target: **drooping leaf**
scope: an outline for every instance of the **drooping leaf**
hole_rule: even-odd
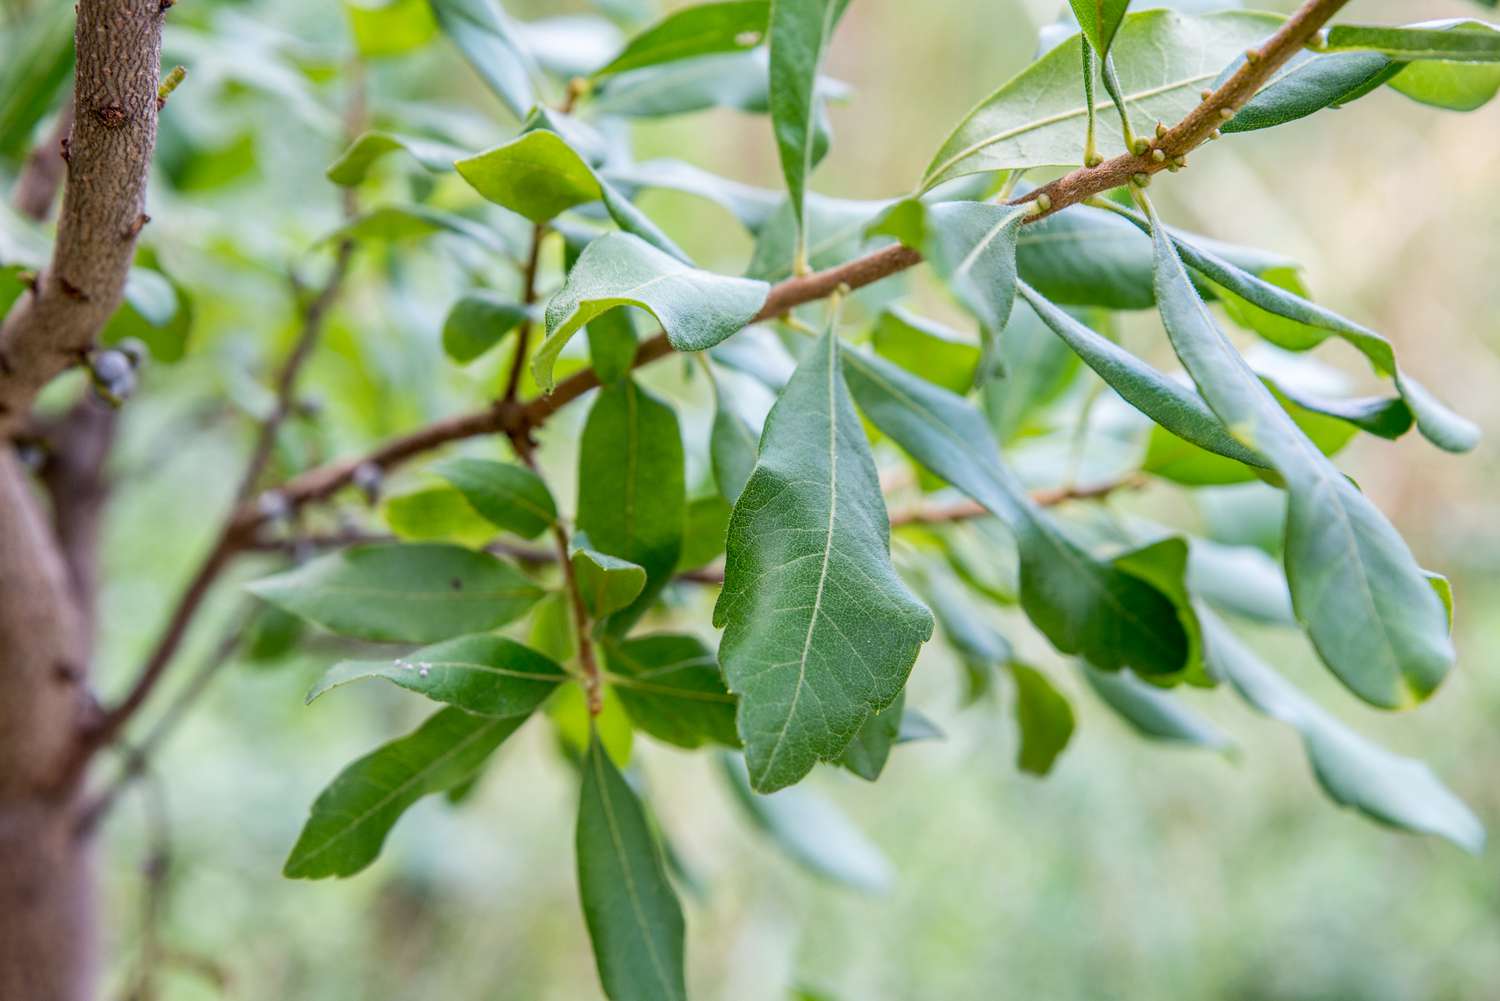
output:
[[[592,737],[585,758],[576,839],[579,890],[602,987],[610,1001],[687,1001],[684,977],[684,919],[664,866],[661,850],[639,802],[596,736]]]
[[[897,577],[890,563],[888,522],[874,463],[839,368],[839,341],[830,329],[810,348],[767,419],[757,465],[734,508],[728,532],[725,583],[714,612],[714,625],[726,628],[719,652],[730,689],[740,695],[739,725],[753,786],[769,792],[800,781],[818,760],[837,760],[866,719],[890,705],[901,692],[920,645],[932,635],[932,616]]]
[[[466,155],[466,151],[443,142],[386,131],[373,130],[362,133],[326,171],[329,181],[342,186],[354,186],[363,182],[376,162],[389,153],[399,151],[407,153],[424,168],[435,173],[452,172],[456,160]]]
[[[675,11],[635,35],[612,60],[593,74],[595,79],[625,71],[714,53],[742,51],[759,45],[764,37],[770,5],[766,0],[723,0],[689,6]]]
[[[673,347],[682,351],[703,351],[737,332],[756,317],[770,288],[765,282],[725,276],[687,266],[633,235],[610,232],[586,246],[563,286],[548,304],[546,311],[547,338],[533,355],[533,369],[539,384],[549,390],[553,384],[552,368],[564,345],[580,327],[616,306],[634,306],[650,312],[661,325]]]
[[[1189,279],[1172,241],[1153,219],[1157,257],[1157,299],[1173,348],[1220,420],[1239,438],[1267,457],[1286,482],[1290,502],[1286,540],[1286,565],[1295,608],[1324,661],[1355,693],[1375,705],[1394,708],[1422,700],[1435,689],[1455,659],[1443,608],[1400,536],[1373,504],[1353,486],[1297,427],[1216,326]]]
[[[429,0],[434,16],[445,34],[452,40],[478,74],[518,120],[522,120],[537,101],[533,81],[536,70],[533,60],[520,41],[512,21],[495,0]]]
[[[1007,524],[1016,539],[1021,558],[1021,604],[1031,619],[1059,651],[1083,655],[1108,670],[1128,665],[1152,675],[1175,676],[1191,667],[1192,650],[1173,599],[1135,574],[1090,556],[1067,538],[1033,501],[1001,460],[983,416],[964,400],[918,379],[876,357],[846,351],[843,359],[850,389],[866,416],[922,465],[981,504]]]
[[[1209,660],[1253,708],[1298,730],[1319,783],[1331,798],[1377,820],[1399,828],[1442,836],[1476,854],[1482,850],[1486,835],[1479,818],[1435,777],[1426,764],[1389,752],[1353,732],[1294,687],[1260,659],[1217,618],[1206,613],[1202,616]]]
[[[1158,740],[1192,745],[1218,751],[1227,751],[1233,748],[1233,742],[1216,726],[1190,710],[1171,694],[1141,680],[1129,672],[1106,673],[1084,664],[1083,673],[1090,686],[1108,706],[1141,735]]]
[[[692,749],[709,742],[736,748],[740,744],[735,725],[735,698],[726,688],[714,653],[694,636],[667,634],[656,634],[624,640],[608,637],[603,646],[612,686],[629,716],[639,729],[673,745]]]
[[[1028,303],[1022,300],[1014,306],[1000,342],[1001,371],[981,387],[983,404],[998,442],[1003,446],[1035,429],[1039,416],[1064,395],[1080,371],[1079,358],[1062,339],[1054,335]],[[929,377],[928,381],[943,383]]]
[[[590,615],[593,619],[601,619],[630,605],[639,595],[646,583],[646,571],[637,564],[586,548],[576,548],[570,556],[576,581]]]
[[[871,340],[877,353],[928,381],[960,394],[965,393],[974,385],[980,359],[980,347],[974,340],[947,326],[909,312],[899,306],[890,306],[877,317]]]
[[[1021,770],[1037,776],[1047,775],[1071,738],[1075,723],[1071,705],[1043,674],[1032,667],[1013,661],[1008,665],[1016,688],[1015,713],[1020,733],[1016,764]]]
[[[504,561],[493,556],[456,546],[428,543],[358,545],[315,559],[293,570],[254,582],[247,587],[257,596],[339,634],[372,641],[431,643],[459,634],[485,631],[517,619],[542,597],[543,590]]]
[[[647,581],[637,599],[610,618],[610,630],[620,632],[639,619],[670,579],[682,548],[686,499],[683,446],[677,418],[672,408],[627,378],[603,387],[592,405],[580,440],[577,527],[588,535],[591,547],[643,567]]]
[[[807,262],[803,204],[809,177],[827,150],[827,136],[818,128],[817,73],[835,27],[850,0],[772,0],[769,25],[770,70],[769,101],[772,125],[798,231],[795,261],[803,267]]]
[[[444,321],[442,339],[444,352],[458,364],[465,364],[478,358],[500,343],[506,335],[527,319],[529,313],[526,307],[485,289],[477,289],[467,293],[454,304]]]
[[[813,874],[854,889],[875,893],[885,891],[891,880],[891,865],[876,845],[829,801],[807,787],[787,788],[768,795],[758,794],[752,789],[743,763],[737,758],[726,754],[721,758],[731,791],[752,821],[770,837],[788,856]]]
[[[557,521],[556,505],[546,485],[537,474],[521,466],[490,460],[458,458],[439,463],[434,470],[461,492],[473,509],[497,528],[533,540]]]
[[[904,690],[890,706],[866,720],[842,754],[839,762],[851,772],[868,781],[876,781],[884,769],[892,748],[898,740],[905,712],[905,695]]]
[[[310,879],[350,876],[364,868],[377,857],[388,833],[403,812],[421,797],[446,790],[469,779],[493,750],[524,723],[527,716],[483,717],[450,707],[440,710],[410,735],[391,742],[347,766],[314,802],[308,819],[282,870],[287,878]]]
[[[958,176],[980,171],[1080,164],[1084,150],[1087,110],[1081,100],[1078,73],[1082,36],[1057,46],[978,105],[943,144],[929,166],[920,186],[924,190]],[[1200,102],[1199,92],[1216,78],[1223,66],[1270,35],[1281,21],[1277,16],[1232,10],[1195,18],[1166,10],[1151,10],[1127,16],[1115,37],[1112,49],[1126,106],[1132,117],[1145,121],[1179,121]],[[1122,139],[1114,130],[1104,129],[1096,136],[1100,153],[1107,157],[1125,152]]]
[[[601,180],[586,160],[561,135],[543,128],[536,128],[507,143],[455,162],[459,174],[484,197],[537,223],[547,222],[565,210],[599,200],[622,230],[635,235],[678,261],[687,261],[686,255],[643,213],[611,185]]]
[[[309,703],[333,688],[367,678],[384,678],[401,687],[477,715],[503,717],[531,714],[568,677],[554,660],[511,640],[495,635],[483,634],[464,636],[417,650],[393,661],[342,661],[331,667],[305,697]]]

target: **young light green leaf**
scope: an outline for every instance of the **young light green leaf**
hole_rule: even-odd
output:
[[[637,564],[586,548],[578,548],[573,551],[571,561],[578,586],[591,617],[597,620],[629,606],[640,594],[646,583],[646,571]]]
[[[743,51],[759,45],[765,34],[770,5],[766,0],[724,0],[689,6],[673,12],[635,35],[617,56],[593,74],[595,80],[620,72],[714,53]]]
[[[1074,714],[1070,703],[1041,672],[1029,666],[1013,661],[1008,665],[1016,686],[1015,713],[1020,734],[1016,765],[1023,771],[1040,777],[1047,774],[1070,740],[1075,726]]]
[[[356,50],[364,58],[379,58],[404,54],[425,45],[437,29],[427,0],[387,0],[383,3],[359,2],[355,0],[344,0],[343,7],[348,19]]]
[[[580,327],[616,306],[635,306],[650,312],[662,326],[672,346],[681,351],[703,351],[735,333],[753,320],[764,302],[770,286],[763,282],[715,274],[685,265],[633,235],[611,232],[589,243],[546,309],[547,338],[533,356],[533,370],[540,385],[549,391],[554,383],[552,369],[564,345]]]
[[[839,368],[839,341],[830,328],[807,352],[767,419],[758,461],[733,511],[728,532],[725,583],[714,612],[714,625],[726,628],[719,653],[730,689],[740,695],[739,725],[753,786],[769,792],[800,781],[818,760],[837,760],[866,719],[890,705],[901,692],[920,645],[932,635],[933,617],[900,580],[890,564],[888,522],[874,463]]]
[[[772,0],[769,25],[770,70],[769,101],[772,125],[798,231],[795,260],[799,268],[807,266],[807,247],[803,208],[808,178],[827,150],[827,135],[818,128],[817,79],[819,67],[835,27],[850,0]]]
[[[1323,48],[1330,51],[1351,50],[1377,52],[1401,61],[1432,60],[1456,62],[1500,62],[1500,28],[1475,21],[1458,22],[1436,22],[1431,25],[1416,25],[1404,27],[1385,26],[1335,25],[1330,28]]]
[[[483,632],[521,617],[545,592],[508,564],[491,555],[456,546],[428,543],[357,545],[311,561],[296,569],[251,583],[247,588],[259,597],[341,635],[380,642],[431,643],[462,633]]]
[[[532,81],[537,72],[534,62],[522,44],[509,17],[494,0],[429,0],[439,26],[460,50],[473,68],[518,120],[522,119],[537,101]]]
[[[1129,6],[1130,0],[1070,0],[1070,5],[1084,36],[1101,59],[1107,55],[1116,34]]]
[[[1472,811],[1439,781],[1425,764],[1387,751],[1349,729],[1270,668],[1212,614],[1202,613],[1209,660],[1218,674],[1223,675],[1253,708],[1298,730],[1319,783],[1331,798],[1383,823],[1413,831],[1439,835],[1476,854],[1483,849],[1486,831]]]
[[[454,170],[454,161],[466,155],[466,151],[443,142],[379,130],[362,133],[326,171],[328,179],[334,183],[345,187],[358,185],[366,179],[375,162],[391,152],[405,151],[423,167],[437,174]]]
[[[514,641],[496,635],[480,634],[465,636],[423,648],[393,661],[343,661],[332,666],[307,694],[308,703],[336,687],[367,678],[383,678],[409,690],[478,715],[504,717],[529,714],[545,701],[567,676],[555,661]]]
[[[730,747],[740,746],[735,724],[735,697],[726,689],[715,654],[698,639],[688,635],[658,634],[624,640],[609,637],[602,643],[612,687],[636,727],[667,743],[691,749],[710,742]]]
[[[460,175],[485,198],[538,223],[547,222],[565,210],[599,200],[622,230],[633,234],[682,262],[687,256],[647,217],[609,183],[603,182],[588,163],[560,134],[538,127],[509,142],[461,160],[455,164]]]
[[[467,293],[454,304],[444,322],[442,337],[444,351],[453,361],[463,364],[473,361],[493,348],[511,331],[521,324],[529,315],[526,307],[485,289],[477,289]]]
[[[546,485],[537,474],[521,466],[490,460],[458,458],[439,463],[433,470],[461,492],[474,510],[498,528],[533,540],[557,521],[556,505]]]
[[[671,407],[626,378],[602,388],[592,405],[580,439],[577,528],[588,535],[591,547],[643,567],[647,582],[634,602],[610,618],[610,630],[621,632],[641,616],[671,578],[682,547],[686,499],[683,446],[677,418]]]
[[[603,990],[610,1001],[687,1001],[684,974],[684,923],[682,911],[666,873],[661,851],[640,803],[594,734],[582,766],[583,776],[576,839],[578,877],[581,900]]]
[[[788,788],[769,795],[758,794],[752,789],[743,763],[736,757],[726,754],[721,759],[730,789],[753,823],[762,830],[793,860],[813,874],[854,889],[875,893],[886,891],[892,878],[891,865],[876,845],[830,802],[807,787]]]
[[[1079,75],[1081,36],[1059,45],[979,104],[945,141],[920,182],[922,191],[962,175],[991,170],[1080,164],[1085,142],[1087,109],[1080,100]],[[1223,66],[1252,46],[1260,45],[1281,21],[1277,16],[1233,10],[1194,18],[1161,9],[1126,16],[1113,42],[1113,61],[1118,64],[1124,104],[1132,116],[1144,121],[1178,121],[1200,102],[1199,91],[1215,79]],[[1098,151],[1107,157],[1125,152],[1122,138],[1113,130],[1099,130]]]
[[[947,326],[909,312],[898,306],[890,306],[877,317],[871,340],[877,353],[928,381],[960,394],[966,393],[975,384],[980,358],[980,347],[974,340]]]
[[[282,871],[287,878],[308,879],[351,876],[375,860],[389,832],[402,813],[421,797],[446,790],[467,780],[496,748],[526,721],[525,714],[499,718],[473,715],[451,706],[438,712],[410,735],[388,743],[348,766],[318,797]]]
[[[1128,664],[1152,675],[1175,676],[1191,667],[1192,649],[1173,599],[1135,574],[1095,559],[1071,542],[1030,498],[1023,487],[1003,464],[982,415],[962,399],[918,379],[876,357],[846,351],[843,360],[850,389],[865,415],[920,463],[985,507],[1010,526],[1021,555],[1021,603],[1030,618],[1061,652],[1084,655],[1109,670]]]
[[[1397,708],[1422,700],[1436,688],[1455,659],[1444,610],[1401,537],[1372,503],[1339,472],[1296,425],[1219,330],[1192,285],[1171,239],[1153,218],[1157,292],[1162,318],[1176,353],[1221,421],[1272,463],[1286,483],[1290,497],[1286,541],[1286,564],[1295,609],[1323,660],[1357,695],[1378,706]]]
[[[905,693],[904,690],[890,706],[866,720],[840,757],[840,764],[863,779],[873,782],[878,779],[888,760],[892,747],[898,742],[905,713]]]
[[[1104,702],[1141,735],[1158,740],[1187,744],[1219,751],[1229,751],[1235,745],[1218,727],[1185,707],[1170,694],[1139,679],[1129,672],[1104,672],[1083,663],[1083,673],[1090,686]]]
[[[481,548],[496,536],[496,528],[476,512],[460,492],[443,483],[384,498],[380,508],[381,517],[394,535],[404,541],[429,542],[451,542],[471,548]]]

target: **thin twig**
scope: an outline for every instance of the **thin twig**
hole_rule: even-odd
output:
[[[533,229],[528,256],[523,271],[521,301],[527,312],[518,329],[512,363],[502,400],[508,403],[516,399],[527,356],[531,334],[534,323],[529,311],[537,299],[536,281],[542,244],[546,233],[546,225],[538,222]]]

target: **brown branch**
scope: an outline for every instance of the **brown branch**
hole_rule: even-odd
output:
[[[31,294],[21,296],[0,326],[0,438],[5,436],[24,419],[38,391],[93,346],[95,337],[121,301],[138,234],[137,220],[144,214],[147,177],[157,131],[157,93],[164,9],[159,0],[79,0],[77,7],[77,59],[73,125],[68,150],[66,190],[52,260]]]
[[[12,202],[18,212],[37,222],[44,221],[50,214],[52,206],[63,179],[66,165],[64,150],[73,127],[74,115],[73,103],[70,98],[60,110],[55,123],[45,139],[30,152],[12,193]]]
[[[530,338],[534,322],[529,313],[537,298],[536,281],[540,259],[541,248],[546,231],[545,223],[537,223],[533,229],[528,257],[523,268],[521,303],[529,312],[519,327],[511,367],[502,399],[505,403],[516,399],[527,356]]]

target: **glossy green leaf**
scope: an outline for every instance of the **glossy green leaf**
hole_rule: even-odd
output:
[[[1080,99],[1079,72],[1082,36],[1057,46],[978,105],[944,142],[926,172],[921,184],[923,191],[954,177],[982,171],[1080,164],[1084,150],[1087,110]],[[1201,101],[1199,92],[1216,78],[1223,66],[1273,33],[1281,19],[1272,15],[1235,11],[1192,17],[1165,10],[1151,10],[1127,16],[1113,41],[1113,58],[1118,67],[1123,100],[1132,117],[1145,121],[1178,122]],[[1100,129],[1097,138],[1099,152],[1108,157],[1125,152],[1121,136],[1114,130]]]
[[[433,470],[460,491],[474,510],[498,528],[533,540],[557,521],[556,505],[546,485],[535,472],[514,464],[471,458],[456,458],[439,463]]]
[[[1413,831],[1440,835],[1476,854],[1483,849],[1486,831],[1474,813],[1438,780],[1425,764],[1387,751],[1349,729],[1276,673],[1214,616],[1206,614],[1202,617],[1211,662],[1253,708],[1298,730],[1319,783],[1331,798],[1383,823]]]
[[[400,151],[406,153],[427,170],[437,173],[453,171],[455,161],[467,155],[465,150],[439,141],[384,131],[367,131],[359,136],[327,170],[327,179],[340,186],[353,186],[362,183],[368,176],[374,164],[389,153]],[[425,4],[426,0],[417,0]]]
[[[459,174],[485,198],[538,223],[547,222],[562,212],[588,202],[601,201],[621,229],[633,234],[675,258],[686,261],[686,256],[649,218],[609,184],[602,181],[583,157],[559,134],[538,127],[507,143],[455,162]]]
[[[305,700],[309,703],[334,688],[367,678],[383,678],[401,687],[474,714],[498,717],[526,715],[538,708],[568,676],[552,659],[511,640],[496,635],[480,634],[461,637],[414,651],[393,661],[345,661],[334,664],[310,690]]]
[[[960,394],[965,393],[974,385],[980,359],[980,347],[972,338],[944,325],[909,312],[899,306],[891,306],[882,311],[876,321],[871,340],[877,353],[928,381]]]
[[[710,743],[731,747],[740,746],[735,724],[735,699],[725,686],[715,654],[698,639],[688,635],[656,634],[624,640],[608,637],[603,646],[610,682],[631,720],[641,730],[670,744],[691,749]]]
[[[1393,89],[1418,102],[1454,111],[1472,111],[1486,104],[1500,92],[1500,67],[1493,62],[1465,62],[1445,60],[1422,60],[1405,64],[1389,83]],[[1488,33],[1492,42],[1496,31],[1494,26],[1481,22],[1457,19],[1431,23],[1430,27],[1440,30]]]
[[[926,468],[965,493],[1005,522],[1015,536],[1021,559],[1021,604],[1037,627],[1062,653],[1081,654],[1108,670],[1129,664],[1149,674],[1175,676],[1191,667],[1192,649],[1172,598],[1131,572],[1095,559],[1071,542],[1030,498],[1024,488],[1002,462],[983,416],[963,399],[921,381],[879,358],[847,351],[843,358],[850,389],[866,416]]]
[[[596,736],[591,738],[584,762],[576,840],[579,891],[604,994],[612,1001],[687,1001],[684,979],[684,918],[666,872],[661,851],[643,808]]]
[[[882,892],[889,886],[892,876],[890,863],[876,846],[835,805],[806,786],[786,789],[767,795],[758,794],[751,788],[743,763],[726,753],[722,760],[731,791],[752,821],[762,830],[793,860],[813,874],[851,888],[871,892]]]
[[[827,136],[818,128],[817,79],[819,67],[836,25],[850,0],[772,0],[769,25],[770,72],[769,101],[772,125],[798,231],[795,260],[804,266],[807,262],[803,201],[810,175],[827,150]]]
[[[1231,750],[1234,744],[1218,727],[1187,708],[1171,694],[1141,680],[1129,672],[1106,673],[1084,664],[1083,673],[1090,686],[1105,704],[1141,735],[1153,739],[1196,746],[1219,751]]]
[[[1285,481],[1290,497],[1285,559],[1295,608],[1324,661],[1355,693],[1375,705],[1394,708],[1420,701],[1434,690],[1455,659],[1443,608],[1400,536],[1378,510],[1324,456],[1290,418],[1219,330],[1193,287],[1174,246],[1161,227],[1156,224],[1157,296],[1172,346],[1216,415],[1238,438],[1268,458]]]
[[[451,706],[438,712],[410,735],[391,742],[347,766],[314,802],[308,819],[285,864],[283,874],[289,878],[308,879],[354,875],[378,856],[387,834],[405,810],[423,796],[447,790],[468,780],[494,750],[528,718],[522,715],[498,718],[473,715]]]
[[[1328,31],[1323,48],[1331,51],[1354,50],[1377,52],[1401,61],[1430,60],[1461,62],[1500,62],[1500,29],[1475,21],[1454,23],[1444,27],[1421,25],[1401,27],[1390,26],[1334,25]]]
[[[591,547],[643,567],[647,575],[646,584],[634,603],[612,616],[610,629],[621,631],[640,618],[672,576],[681,550],[685,519],[684,452],[677,418],[672,408],[627,378],[601,389],[590,410],[580,440],[577,528],[588,535]]]
[[[1070,5],[1084,36],[1101,58],[1108,54],[1111,45],[1130,4],[1130,0],[1070,0]]]
[[[840,763],[851,772],[868,781],[876,781],[884,769],[893,746],[898,742],[905,713],[905,695],[904,690],[890,706],[866,720],[840,757]]]
[[[486,631],[521,617],[543,594],[543,590],[508,564],[488,554],[454,546],[430,543],[357,545],[313,560],[295,569],[251,583],[247,588],[259,597],[341,635],[380,642],[435,642],[459,634]]]
[[[1015,713],[1020,734],[1016,765],[1023,771],[1038,776],[1047,775],[1070,740],[1075,726],[1074,714],[1070,703],[1040,671],[1018,662],[1010,662],[1009,668],[1015,684]]]
[[[760,44],[765,33],[770,5],[766,0],[725,0],[689,6],[675,11],[635,35],[614,59],[593,74],[596,79],[624,71],[715,53],[740,51]]]
[[[730,689],[740,695],[739,725],[753,786],[768,792],[800,781],[818,760],[837,760],[866,719],[890,705],[901,691],[919,648],[932,634],[933,618],[896,575],[890,563],[888,522],[873,459],[839,367],[839,343],[831,329],[811,346],[768,417],[757,464],[734,509],[729,526],[724,586],[714,611],[714,625],[725,628],[719,654]]]
[[[549,390],[554,383],[552,368],[564,345],[580,327],[606,312],[620,306],[636,306],[649,312],[661,325],[673,347],[682,351],[702,351],[733,335],[756,317],[770,288],[765,282],[720,275],[690,267],[634,236],[610,232],[587,245],[565,282],[546,307],[547,338],[533,355],[533,370],[540,385]]]
[[[436,541],[453,542],[472,548],[481,547],[496,536],[496,528],[476,512],[460,492],[445,485],[435,485],[384,499],[380,510],[383,519],[394,535],[406,541]]]
[[[477,289],[467,293],[452,306],[444,322],[442,333],[442,342],[445,353],[458,364],[465,364],[478,358],[500,343],[504,337],[527,319],[529,313],[526,307],[488,290]]]
[[[520,41],[512,21],[495,0],[429,0],[434,15],[441,29],[455,44],[478,74],[518,120],[522,119],[537,101],[532,81],[536,71],[533,60]]]
[[[646,571],[637,564],[586,548],[578,548],[573,551],[571,558],[575,578],[590,616],[595,619],[600,619],[629,606],[640,594],[646,583]]]

